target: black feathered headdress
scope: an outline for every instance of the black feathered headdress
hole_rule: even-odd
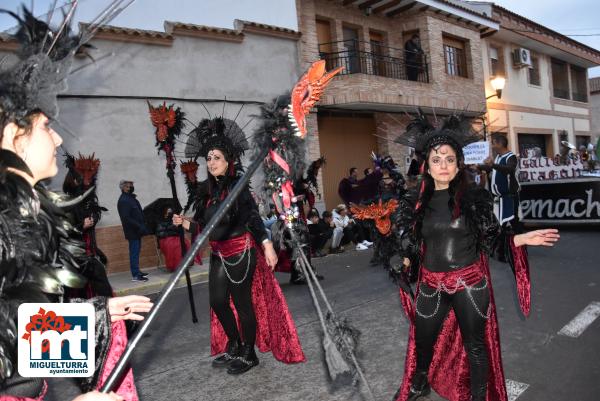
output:
[[[58,115],[57,95],[67,89],[66,79],[69,74],[74,56],[84,48],[100,26],[104,25],[124,9],[121,5],[128,0],[113,0],[110,6],[89,25],[77,35],[73,35],[70,24],[78,2],[73,2],[58,28],[54,29],[48,25],[54,12],[50,9],[48,23],[36,19],[30,11],[22,6],[22,17],[8,10],[0,10],[14,17],[18,24],[18,29],[14,37],[19,44],[17,55],[19,59],[16,64],[4,68],[0,65],[0,113],[10,122],[25,124],[25,118],[33,112],[40,111],[51,119],[56,119]]]
[[[227,159],[239,163],[246,150],[250,148],[243,131],[232,120],[226,120],[221,117],[216,117],[211,119],[205,119],[201,120],[197,127],[189,133],[189,139],[186,145],[186,156],[197,158],[200,157],[205,158],[210,150],[214,149],[218,149],[222,151]]]
[[[457,152],[462,153],[462,148],[471,143],[479,141],[482,137],[473,129],[473,124],[477,121],[478,117],[469,117],[462,113],[454,113],[442,119],[431,121],[419,107],[418,112],[410,123],[406,126],[406,132],[396,138],[395,142],[415,148],[415,152],[424,153],[429,149],[444,144],[448,144],[453,146]]]

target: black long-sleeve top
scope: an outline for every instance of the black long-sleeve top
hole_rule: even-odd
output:
[[[209,236],[209,240],[214,241],[221,241],[240,236],[248,231],[252,236],[258,245],[268,238],[263,222],[259,214],[258,208],[247,186],[242,191],[235,203],[217,225]],[[217,185],[212,194],[208,195],[204,201],[196,203],[198,206],[195,212],[194,221],[190,226],[190,232],[197,232],[199,227],[204,227],[214,215],[226,196],[225,195],[229,188],[232,188],[235,183],[233,181],[229,186],[227,180],[220,180]]]
[[[430,271],[442,272],[470,265],[478,259],[477,247],[474,242],[475,238],[467,226],[464,214],[453,220],[448,204],[450,199],[448,190],[435,190],[425,212],[421,232],[425,246],[425,251],[423,265]]]

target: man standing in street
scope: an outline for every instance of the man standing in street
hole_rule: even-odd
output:
[[[141,245],[141,238],[147,233],[147,229],[145,225],[143,212],[141,206],[134,193],[134,188],[133,181],[127,180],[121,180],[119,186],[122,192],[118,202],[118,211],[121,221],[125,237],[129,243],[130,268],[132,276],[132,281],[148,281],[148,274],[140,271],[139,266],[139,260]]]
[[[487,173],[490,178],[490,190],[494,196],[494,212],[498,220],[502,227],[502,231],[505,235],[508,230],[519,232],[520,228],[518,215],[519,207],[519,196],[520,186],[516,177],[516,170],[518,166],[517,156],[508,149],[508,140],[503,134],[492,134],[492,149],[496,156],[493,162],[489,157],[484,164],[478,167]],[[498,259],[503,260],[505,255],[498,254]]]

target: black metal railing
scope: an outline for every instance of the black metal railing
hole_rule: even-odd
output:
[[[344,75],[360,73],[370,75],[374,75],[398,79],[429,83],[427,56],[421,52],[412,52],[402,49],[393,48],[356,40],[339,41],[319,44],[320,58],[326,61],[327,70],[343,66],[344,70],[340,74]]]

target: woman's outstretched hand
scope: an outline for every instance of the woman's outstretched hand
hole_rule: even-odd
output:
[[[553,228],[551,229],[544,229],[536,230],[514,236],[514,245],[518,247],[523,245],[538,246],[547,246],[551,247],[559,240],[560,236],[558,230]]]
[[[145,313],[149,312],[153,305],[150,299],[144,296],[134,295],[128,295],[130,296],[125,296],[110,298],[108,300],[108,306],[111,319],[111,322],[115,322],[121,320],[142,320],[145,318],[137,313]]]

